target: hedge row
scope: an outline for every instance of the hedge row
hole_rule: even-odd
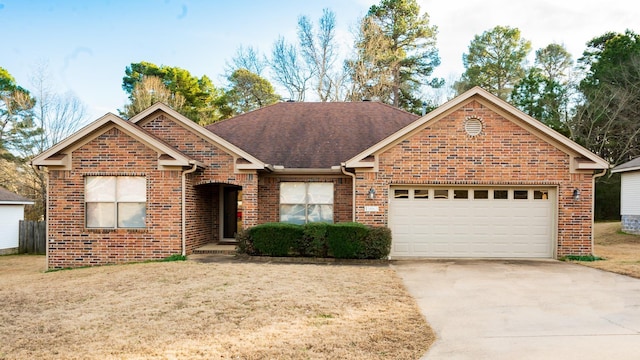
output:
[[[329,257],[345,259],[380,259],[385,258],[389,255],[391,243],[391,231],[385,227],[370,227],[357,223],[339,223],[335,224],[319,223],[312,223],[301,225],[282,223],[265,223],[237,233],[238,252],[251,255],[262,256],[287,256],[316,257],[320,258]]]

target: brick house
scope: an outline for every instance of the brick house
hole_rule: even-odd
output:
[[[476,87],[422,117],[377,102],[341,103],[279,103],[203,128],[164,105],[158,103],[127,121],[109,113],[35,158],[32,164],[48,167],[48,264],[50,268],[72,267],[163,258],[173,254],[188,254],[204,244],[231,242],[237,229],[267,222],[355,221],[374,226],[390,226],[393,234],[391,258],[420,257],[551,258],[569,254],[591,254],[594,178],[609,168],[607,162],[496,97]]]

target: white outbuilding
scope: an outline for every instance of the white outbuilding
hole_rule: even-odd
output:
[[[640,234],[640,157],[617,166],[612,169],[612,173],[621,173],[621,215],[622,231],[627,233]]]
[[[32,205],[34,202],[24,197],[0,187],[0,254],[6,254],[17,253],[19,245],[19,222],[24,219],[24,209],[25,205]]]

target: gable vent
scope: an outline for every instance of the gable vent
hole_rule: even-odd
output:
[[[477,136],[481,134],[483,129],[483,124],[481,120],[481,119],[474,117],[469,117],[465,120],[464,125],[465,132],[470,136],[473,137]]]

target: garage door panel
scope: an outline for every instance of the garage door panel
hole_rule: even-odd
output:
[[[553,198],[555,193],[553,189],[541,189],[548,192],[550,199],[533,199],[529,190],[528,199],[513,199],[513,189],[509,199],[473,199],[472,189],[468,189],[469,199],[434,199],[432,192],[429,198],[390,199],[390,224],[393,234],[392,256],[455,257],[541,257],[548,258],[553,256],[553,244],[552,228],[554,223]],[[507,187],[499,187],[503,191]]]

